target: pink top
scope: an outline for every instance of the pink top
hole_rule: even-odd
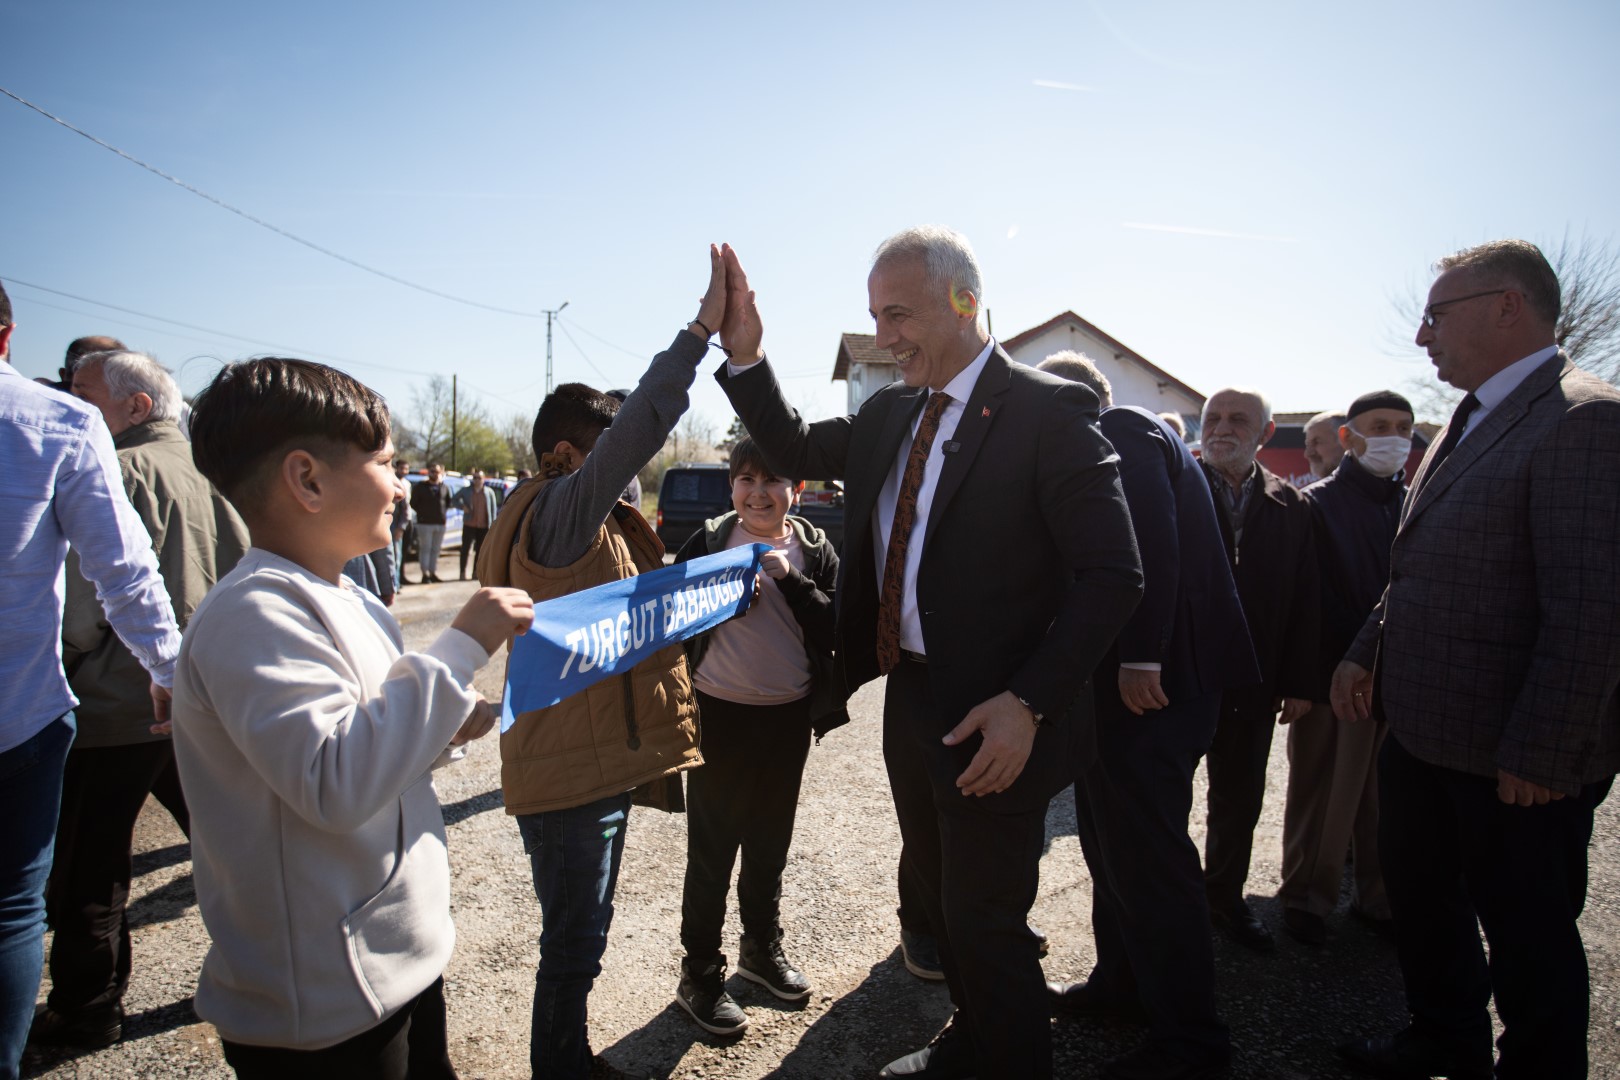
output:
[[[740,704],[780,704],[801,699],[810,693],[811,675],[801,629],[775,580],[762,573],[759,597],[743,617],[730,620],[714,630],[694,678],[696,688],[713,697]],[[755,536],[739,522],[731,531],[726,548],[762,542],[785,554],[791,566],[803,572],[804,555],[796,532],[777,538]]]

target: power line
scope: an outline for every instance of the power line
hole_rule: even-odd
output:
[[[580,354],[585,363],[606,383],[613,381],[590,360],[588,356],[569,332],[566,325],[559,319],[557,321],[558,327]]]
[[[112,152],[130,162],[240,217],[312,250],[379,277],[424,293],[467,306],[525,318],[544,318],[539,314],[487,304],[428,287],[376,268],[310,241],[228,203],[144,161],[81,129],[4,87],[0,87],[0,93],[59,125]]]
[[[650,357],[645,353],[629,349],[607,340],[581,326],[574,324],[583,333],[601,343],[637,359],[645,361]],[[560,325],[563,321],[559,315],[558,320]]]

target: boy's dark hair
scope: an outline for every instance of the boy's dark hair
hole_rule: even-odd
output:
[[[11,303],[2,283],[0,283],[0,329],[12,325],[13,312]]]
[[[383,398],[351,376],[322,364],[290,358],[262,358],[225,365],[194,401],[190,427],[194,465],[245,515],[268,464],[280,462],[289,451],[300,448],[328,460],[342,448],[374,453],[387,445],[391,431],[389,412]]]
[[[734,482],[739,473],[745,470],[749,470],[760,476],[773,476],[787,480],[792,484],[797,484],[797,478],[788,477],[771,465],[758,445],[751,436],[745,435],[736,443],[731,452],[729,462],[729,480]]]
[[[566,440],[582,452],[589,453],[602,431],[611,424],[620,404],[618,400],[582,383],[570,383],[557,386],[545,399],[537,413],[532,432],[532,445],[537,462],[553,450],[557,443]]]

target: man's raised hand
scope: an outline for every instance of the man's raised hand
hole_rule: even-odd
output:
[[[469,599],[450,625],[473,638],[487,652],[492,654],[515,634],[524,634],[532,624],[534,607],[532,599],[522,590],[507,588],[481,588]]]
[[[727,244],[722,247],[722,257],[725,263],[728,295],[724,320],[720,331],[721,343],[730,353],[730,362],[739,367],[750,366],[762,358],[762,328],[754,293],[749,287],[748,280],[735,251]]]

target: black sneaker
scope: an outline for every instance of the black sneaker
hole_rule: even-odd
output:
[[[813,988],[807,978],[790,964],[783,953],[780,934],[767,941],[747,934],[741,936],[738,961],[738,973],[741,977],[764,986],[779,999],[798,1002],[809,996]]]
[[[693,973],[691,957],[682,960],[682,976],[676,991],[676,1001],[702,1029],[713,1034],[725,1036],[740,1034],[748,1025],[748,1017],[724,989],[726,974],[726,957],[718,954],[700,971]]]
[[[36,1007],[35,1015],[27,1037],[28,1043],[94,1049],[109,1047],[120,1041],[123,1012],[121,1005],[115,1004],[85,1011],[77,1014],[60,1013],[43,1004]]]
[[[901,929],[901,953],[905,968],[919,978],[930,981],[943,981],[945,976],[935,940],[931,935]]]

